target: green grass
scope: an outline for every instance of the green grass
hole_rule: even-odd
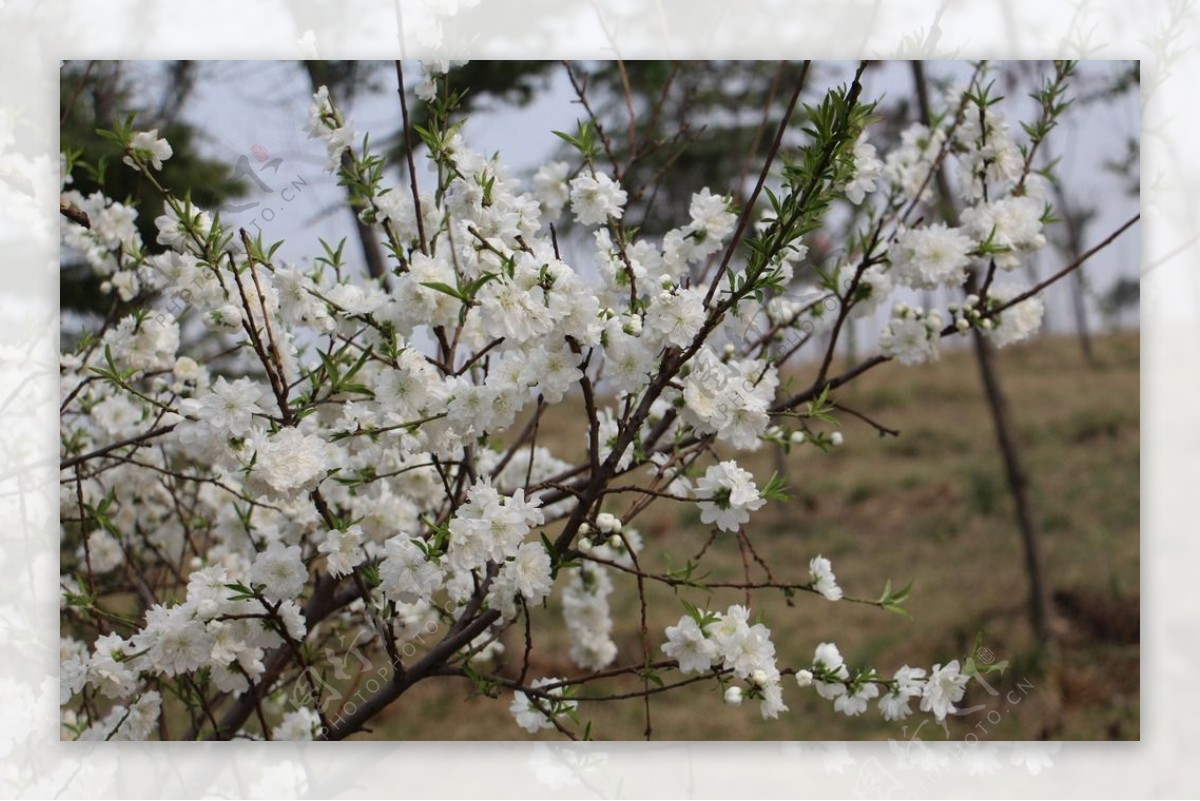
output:
[[[939,364],[915,368],[885,364],[839,393],[837,400],[902,432],[899,438],[881,438],[867,425],[843,415],[844,446],[825,455],[810,447],[795,448],[786,463],[792,501],[770,504],[753,516],[749,530],[754,546],[780,580],[806,580],[808,559],[820,552],[831,559],[847,595],[876,598],[889,578],[895,586],[914,581],[907,619],[880,610],[801,594],[790,607],[778,593],[755,592],[750,604],[772,630],[781,665],[804,665],[818,642],[836,640],[850,664],[871,664],[888,673],[906,663],[928,665],[969,655],[978,634],[995,658],[1011,662],[1005,676],[988,678],[996,695],[973,683],[964,705],[984,708],[949,722],[947,733],[928,723],[920,734],[926,740],[975,734],[985,739],[1136,739],[1139,735],[1139,365],[1136,333],[1095,338],[1098,367],[1085,367],[1074,339],[1047,339],[1002,351],[999,363],[1043,531],[1047,571],[1058,600],[1053,622],[1056,645],[1049,653],[1036,649],[1029,624],[1020,538],[975,363],[969,351],[948,353]],[[831,704],[788,681],[784,693],[791,710],[776,721],[761,722],[755,702],[736,710],[723,705],[719,688],[705,684],[655,696],[650,712],[655,739],[876,739],[909,737],[902,725],[884,723],[874,709],[854,720],[835,713]],[[467,698],[472,688],[466,681],[436,679],[422,683],[390,708],[369,736],[385,739],[524,739],[507,710],[511,695]],[[663,571],[695,553],[709,536],[690,507],[658,502],[633,523],[646,537],[642,568]],[[556,593],[544,609],[534,610],[535,641],[530,676],[581,674],[569,663]],[[740,592],[680,592],[649,586],[651,658],[658,658],[664,630],[683,612],[679,598],[717,609],[747,600]],[[640,739],[646,726],[644,703],[580,703],[580,715],[598,739]],[[638,599],[632,579],[619,575],[612,600],[619,665],[641,661]],[[745,571],[735,538],[723,534],[709,549],[706,565],[714,579],[742,579]],[[573,409],[544,421],[540,441],[566,459],[580,456],[583,443],[568,438]],[[764,481],[774,468],[774,455],[767,448],[740,461]],[[509,673],[519,672],[523,645],[518,627],[507,636]],[[639,680],[592,684],[603,693],[636,690]],[[800,385],[812,376],[798,369]]]

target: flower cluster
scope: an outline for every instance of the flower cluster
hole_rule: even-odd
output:
[[[720,250],[724,242],[734,230],[737,218],[730,208],[730,202],[726,197],[714,196],[707,187],[695,194],[690,201],[689,212],[691,220],[688,225],[669,231],[664,235],[662,247],[665,265],[672,276],[676,275],[679,269],[685,265],[696,262]]]
[[[778,385],[777,371],[769,364],[756,359],[734,360],[725,363],[710,348],[703,348],[694,358],[691,371],[683,383],[683,417],[698,433],[715,433],[718,439],[742,450],[756,449],[769,422],[768,410]]]
[[[808,343],[829,342],[828,368],[842,325],[893,309],[878,338],[879,355],[907,365],[933,361],[943,334],[978,328],[1000,346],[1025,339],[1041,326],[1042,302],[992,274],[1012,271],[1046,243],[1044,193],[997,108],[964,91],[949,96],[933,127],[911,126],[889,154],[869,143],[868,107],[834,91],[812,113],[826,118],[749,210],[707,188],[694,193],[676,227],[645,236],[630,223],[646,199],[603,170],[586,146],[581,160],[546,163],[526,189],[498,158],[473,151],[451,118],[461,96],[438,67],[419,86],[428,116],[421,143],[437,170],[395,185],[323,86],[313,96],[306,127],[349,192],[361,226],[387,248],[387,274],[362,276],[339,247],[326,244],[298,265],[159,182],[172,147],[154,131],[124,134],[125,161],[164,194],[155,243],[140,241],[136,209],[95,194],[64,191],[63,252],[91,269],[121,312],[62,353],[62,699],[64,726],[83,739],[145,738],[186,718],[195,736],[301,739],[348,736],[366,724],[351,711],[335,720],[330,682],[385,667],[371,682],[383,707],[413,683],[441,676],[467,677],[489,696],[506,686],[517,725],[530,733],[578,722],[576,697],[593,686],[574,679],[523,680],[545,610],[560,601],[564,652],[582,671],[650,674],[650,641],[643,622],[640,652],[621,659],[626,593],[646,605],[643,583],[707,587],[696,563],[659,574],[633,521],[651,502],[697,507],[713,548],[751,547],[751,515],[782,495],[776,479],[761,482],[737,459],[765,444],[835,446],[843,443],[829,394],[859,373],[822,374],[808,389],[783,391],[784,363]],[[850,716],[876,701],[888,721],[906,718],[912,700],[940,720],[953,713],[968,680],[957,662],[900,670],[886,680],[871,670],[851,671],[833,644],[822,644],[808,667],[780,669],[768,626],[737,604],[720,613],[694,609],[667,630],[662,650],[681,674],[707,674],[732,706],[757,699],[764,720],[786,712],[780,677],[791,674]],[[959,224],[923,223],[933,170],[952,167],[963,192]],[[804,577],[744,587],[748,591],[805,590],[835,602],[844,596],[829,560],[816,555]],[[820,223],[834,203],[853,212],[863,250],[833,257]],[[894,302],[898,289],[960,291],[946,311]],[[518,675],[491,665],[516,650],[526,659]],[[574,217],[573,248],[559,248],[562,215]],[[972,271],[984,278],[975,296],[962,291]],[[530,644],[521,650],[504,636],[525,629]]]
[[[627,196],[626,192],[609,176],[602,172],[591,175],[581,174],[571,181],[569,195],[572,209],[578,223],[585,225],[603,224],[610,219],[620,219]]]
[[[939,722],[958,710],[954,705],[963,699],[970,676],[963,673],[957,659],[945,665],[935,665],[928,673],[923,669],[904,666],[897,670],[891,680],[882,680],[875,670],[869,668],[851,673],[835,643],[820,643],[815,650],[812,666],[795,674],[799,687],[813,686],[822,698],[833,701],[835,710],[849,716],[858,716],[867,710],[869,701],[878,698],[878,709],[885,720],[894,721],[906,719],[911,713],[910,700],[920,698],[920,711],[931,712]]]
[[[905,230],[899,234],[889,252],[893,277],[900,284],[916,288],[930,289],[942,286],[959,286],[966,280],[966,270],[970,266],[972,252],[978,244],[959,229],[938,223],[933,225]]]
[[[663,653],[677,661],[679,670],[684,673],[702,673],[716,666],[747,682],[749,695],[760,700],[760,711],[763,719],[771,719],[788,710],[782,699],[781,676],[775,660],[775,649],[770,630],[762,624],[749,622],[749,610],[744,606],[732,605],[724,613],[694,612],[681,618],[677,624],[666,629],[667,641],[662,647]],[[731,696],[739,704],[743,694],[740,687]]]
[[[608,569],[585,562],[564,585],[562,593],[562,614],[571,643],[569,655],[573,662],[586,670],[599,670],[611,664],[617,656],[617,647],[611,636],[613,624],[608,599],[614,588]]]
[[[264,655],[287,640],[302,641],[308,630],[300,607],[292,600],[308,575],[295,550],[275,544],[256,559],[252,567],[242,563],[240,572],[217,565],[193,571],[188,580],[186,601],[173,605],[156,604],[146,612],[145,626],[128,638],[112,632],[97,639],[90,653],[78,642],[64,639],[64,664],[70,667],[62,675],[63,694],[66,698],[87,687],[109,699],[123,702],[134,698],[138,718],[121,736],[135,739],[144,722],[147,728],[156,722],[159,706],[157,695],[142,692],[142,676],[155,675],[169,678],[206,669],[214,685],[224,692],[242,692],[265,673]],[[111,716],[96,722],[83,736],[106,737],[116,725]],[[234,590],[239,573],[260,589]]]
[[[865,130],[855,143],[853,152],[854,158],[854,177],[844,188],[845,195],[850,202],[857,205],[862,203],[866,194],[876,191],[878,179],[883,175],[884,165],[876,156],[876,148],[867,142],[868,135]]]
[[[884,355],[895,359],[902,364],[911,365],[937,360],[939,355],[937,348],[944,322],[937,311],[924,311],[899,302],[893,309],[891,320],[880,336],[881,351]]]
[[[1044,314],[1044,301],[1039,297],[1034,296],[1021,301],[999,312],[987,332],[990,339],[1000,347],[1027,339],[1037,333],[1041,326]],[[998,308],[1013,300],[1019,295],[1024,294],[1026,290],[1010,284],[1000,284],[992,287],[989,293],[989,301],[992,308]]]
[[[137,213],[136,209],[109,199],[97,191],[86,197],[77,191],[71,190],[63,193],[61,200],[88,216],[89,224],[88,228],[64,221],[62,225],[63,244],[69,249],[80,254],[98,275],[108,277],[110,291],[117,289],[122,300],[129,301],[136,295],[139,288],[138,270],[128,269],[129,262],[142,251],[142,241],[135,224]]]
[[[573,713],[577,706],[577,702],[572,700],[563,700],[565,693],[564,687],[558,686],[535,694],[527,694],[523,691],[515,691],[510,711],[519,727],[532,734],[541,729],[554,728],[556,718]],[[560,678],[542,678],[534,681],[532,685],[533,690],[550,685],[560,685],[567,680]]]
[[[309,138],[320,138],[326,143],[328,159],[326,172],[335,172],[341,163],[343,153],[353,144],[355,137],[354,129],[344,122],[331,104],[327,87],[322,86],[317,91],[309,108],[309,119],[306,128]]]
[[[1029,291],[1011,283],[1002,283],[991,287],[986,302],[975,294],[968,295],[962,304],[950,304],[948,310],[954,317],[954,323],[957,330],[964,333],[976,326],[998,347],[1003,347],[1029,338],[1037,333],[1040,329],[1044,314],[1044,301],[1036,295],[1029,296]]]
[[[985,203],[967,208],[962,215],[964,228],[976,241],[987,242],[999,251],[993,256],[996,267],[1006,270],[1012,270],[1025,263],[1025,257],[1041,249],[1047,242],[1042,230],[1046,207],[1042,200],[1028,195],[1006,197],[991,203]]]

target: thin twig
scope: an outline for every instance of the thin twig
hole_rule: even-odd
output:
[[[712,280],[704,301],[706,308],[710,303],[732,259],[734,253],[741,242],[747,228],[757,200],[764,187],[772,166],[782,145],[782,141],[807,78],[810,61],[805,61],[783,117],[780,122],[770,149],[765,160],[757,182],[746,204],[743,208],[734,234],[725,250],[723,258]]]
[[[106,454],[126,446],[140,444],[174,430],[177,423],[157,428],[139,435],[133,436],[115,443],[99,448],[88,453],[66,459],[60,462],[60,471],[68,469],[78,464]]]
[[[405,153],[407,161],[419,240],[422,253],[429,256],[428,245],[424,225],[422,209],[414,157],[410,123],[401,60],[394,60],[398,83],[398,91],[401,107],[405,141]]]

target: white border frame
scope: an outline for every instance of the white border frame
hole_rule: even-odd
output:
[[[0,795],[86,797],[369,797],[810,796],[1180,796],[1200,792],[1191,763],[1200,723],[1195,671],[1200,597],[1192,576],[1200,554],[1195,481],[1200,472],[1200,274],[1196,269],[1198,174],[1196,89],[1200,81],[1196,18],[1190,3],[1081,0],[1072,4],[1018,0],[931,3],[914,0],[592,0],[357,0],[157,2],[153,0],[0,0],[0,341],[0,654]],[[926,759],[903,760],[884,743],[426,744],[413,743],[88,745],[59,742],[57,727],[57,380],[57,60],[64,58],[324,58],[739,57],[763,58],[1030,57],[1134,58],[1142,61],[1143,272],[1142,475],[1142,742],[988,746],[998,764],[954,754],[947,743]],[[16,125],[20,150],[5,142],[5,125]]]

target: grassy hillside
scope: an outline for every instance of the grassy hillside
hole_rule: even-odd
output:
[[[1012,665],[988,690],[973,682],[964,706],[984,706],[950,722],[946,733],[929,723],[920,731],[922,739],[961,739],[970,731],[982,739],[1136,739],[1139,735],[1139,371],[1137,334],[1097,337],[1098,367],[1087,368],[1073,339],[1049,339],[1001,351],[1000,365],[1044,533],[1047,568],[1056,598],[1056,649],[1040,653],[1031,640],[1020,541],[975,362],[968,351],[948,353],[939,364],[916,368],[885,364],[842,392],[837,399],[902,433],[882,439],[867,425],[843,414],[844,445],[826,455],[808,446],[794,450],[785,463],[793,500],[769,505],[751,518],[753,545],[780,580],[807,580],[807,559],[819,553],[829,557],[848,596],[876,597],[888,578],[897,586],[913,580],[909,620],[880,610],[801,594],[790,607],[780,595],[757,591],[749,602],[773,631],[781,665],[807,663],[817,642],[836,640],[850,665],[870,663],[889,673],[903,663],[928,665],[970,655],[978,634],[991,657]],[[792,712],[764,724],[754,702],[735,710],[724,705],[717,687],[704,685],[656,696],[651,707],[654,739],[906,739],[914,729],[884,722],[874,709],[854,720],[833,712],[831,704],[787,681],[783,692]],[[389,710],[370,736],[389,739],[524,739],[506,710],[512,694],[467,699],[469,683],[441,679],[421,684]],[[664,570],[696,553],[708,537],[692,506],[660,502],[634,521],[646,538],[642,569]],[[578,674],[568,660],[556,593],[545,609],[535,610],[535,627],[548,633],[534,644],[532,676]],[[579,705],[597,739],[640,739],[645,725],[643,703],[635,700]],[[619,665],[641,660],[636,593],[630,576],[616,576],[613,608]],[[735,538],[728,534],[714,541],[707,556],[712,580],[742,580],[745,567]],[[668,588],[651,587],[650,641],[656,659],[664,627],[678,619],[683,607]],[[583,443],[566,440],[569,411],[545,423],[541,441],[565,458],[580,453]],[[679,596],[714,609],[745,602],[744,594],[685,591]],[[778,465],[770,448],[742,461],[763,481]],[[616,681],[597,692],[636,691],[640,681]],[[508,643],[508,658],[519,665],[522,643],[518,632]]]

